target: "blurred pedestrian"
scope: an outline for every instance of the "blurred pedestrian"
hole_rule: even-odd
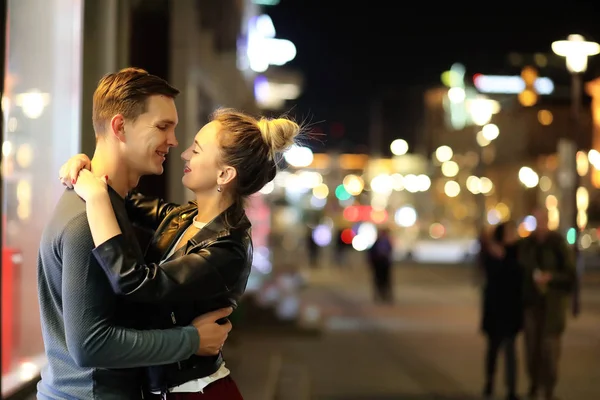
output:
[[[306,246],[309,257],[309,265],[315,269],[318,265],[318,258],[320,249],[314,238],[314,234],[315,230],[308,226],[306,237]]]
[[[543,400],[555,400],[554,393],[558,378],[558,369],[562,336],[566,327],[567,314],[576,278],[576,272],[573,254],[562,235],[548,229],[548,216],[546,210],[537,210],[534,214],[536,221],[536,228],[532,235],[522,240],[519,250],[519,257],[524,269],[524,295],[525,317],[524,322],[528,372],[530,383],[529,397],[537,399],[539,389],[543,390]]]
[[[505,357],[505,380],[507,391],[507,400],[518,400],[516,391],[517,361],[515,346],[516,337],[522,328],[523,315],[522,296],[522,269],[518,262],[518,238],[514,222],[510,221],[498,225],[493,232],[491,239],[497,248],[492,252],[488,243],[482,247],[481,256],[481,267],[484,281],[483,302],[482,330],[487,339],[487,349],[485,357],[485,378],[484,395],[486,399],[492,397],[494,390],[494,384],[498,354],[503,350]]]
[[[368,250],[368,258],[373,277],[374,287],[374,296],[376,302],[382,302],[393,303],[393,295],[391,273],[393,246],[391,241],[389,228],[383,228],[378,231],[378,236],[372,247]]]

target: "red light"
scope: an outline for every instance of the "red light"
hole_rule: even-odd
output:
[[[473,75],[473,81],[475,86],[477,87],[478,85],[478,81],[482,76],[482,74],[478,73]]]
[[[356,206],[349,206],[344,209],[343,214],[344,218],[347,220],[351,222],[355,222],[359,220],[360,212],[358,207]]]
[[[343,217],[348,221],[352,222],[367,221],[371,221],[377,223],[381,223],[387,220],[388,216],[386,210],[379,210],[375,211],[371,206],[367,205],[358,205],[354,206],[349,206],[344,209],[343,213]]]
[[[352,229],[346,228],[348,229],[344,229],[341,233],[341,240],[346,244],[351,244],[353,239],[355,235]]]

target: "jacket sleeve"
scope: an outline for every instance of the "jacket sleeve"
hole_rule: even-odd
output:
[[[560,259],[559,262],[562,264],[558,266],[557,271],[553,272],[552,277],[548,284],[550,288],[569,293],[574,290],[577,277],[574,255],[564,239],[560,238],[560,240],[557,244],[556,250]]]
[[[136,191],[132,191],[127,197],[125,203],[127,212],[130,220],[140,226],[150,230],[155,231],[170,211],[171,211],[180,205],[166,202],[165,200],[157,197],[150,196],[146,196]]]
[[[85,214],[70,222],[60,238],[59,250],[62,258],[62,293],[61,302],[66,343],[70,355],[78,366],[84,368],[131,368],[167,364],[187,359],[196,352],[199,346],[199,335],[193,326],[160,330],[135,330],[125,328],[114,324],[114,309],[116,305],[116,299],[101,270],[89,252],[94,245]]]
[[[248,255],[241,243],[228,239],[219,239],[213,244],[194,253],[188,254],[160,264],[146,264],[143,259],[137,258],[133,251],[129,251],[122,234],[108,240],[93,250],[94,255],[108,277],[113,290],[116,294],[128,296],[133,300],[147,303],[201,301],[229,292],[239,278],[242,267],[246,262]]]

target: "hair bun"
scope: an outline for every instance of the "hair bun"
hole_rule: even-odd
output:
[[[295,139],[301,131],[300,126],[295,122],[289,119],[285,118],[269,119],[263,118],[258,121],[258,126],[261,132],[263,138],[271,150],[271,154],[273,158],[276,153],[284,152],[295,143]]]

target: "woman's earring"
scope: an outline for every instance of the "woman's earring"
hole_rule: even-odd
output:
[[[222,192],[222,190],[221,186],[217,186],[217,190],[218,192]]]

